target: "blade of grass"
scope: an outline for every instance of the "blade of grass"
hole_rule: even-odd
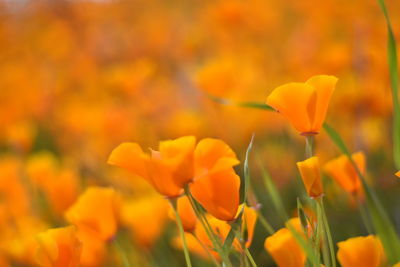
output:
[[[241,194],[240,198],[242,202],[242,203],[246,204],[247,196],[250,185],[250,179],[249,160],[249,156],[253,146],[254,137],[255,135],[253,134],[250,142],[247,148],[245,156],[244,165],[244,177],[241,182],[241,188],[240,190]]]
[[[389,72],[392,92],[393,114],[393,133],[392,131],[393,139],[393,146],[394,162],[397,169],[400,169],[400,107],[398,95],[398,66],[397,59],[396,42],[393,31],[389,15],[384,0],[377,0],[384,15],[387,27],[387,33],[388,37],[387,42],[387,56]]]
[[[349,151],[339,134],[330,126],[326,122],[323,127],[330,138],[334,143],[349,159],[356,171],[362,184],[365,194],[368,210],[369,210],[374,228],[382,243],[390,263],[394,264],[400,261],[400,241],[393,225],[389,218],[389,217],[372,188],[368,185],[365,179],[354,160],[353,160]]]
[[[276,210],[280,216],[283,222],[287,221],[288,217],[278,190],[277,190],[276,186],[271,177],[266,169],[263,165],[259,156],[259,154],[257,157],[259,165],[261,169],[263,181],[269,196],[270,196],[273,205]]]
[[[264,110],[273,111],[274,109],[270,106],[266,104],[259,102],[239,102],[231,100],[224,98],[218,97],[210,94],[206,94],[208,98],[215,102],[223,105],[250,108],[260,109]]]

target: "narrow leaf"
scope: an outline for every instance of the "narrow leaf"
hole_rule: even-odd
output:
[[[250,179],[249,160],[249,156],[252,149],[254,137],[254,134],[253,134],[250,142],[247,148],[245,157],[244,166],[244,179],[242,179],[241,184],[241,194],[240,198],[242,201],[242,203],[246,204],[247,197],[248,191],[250,187]]]
[[[400,169],[400,107],[398,95],[398,66],[397,59],[396,42],[392,28],[391,23],[387,9],[384,0],[377,0],[380,6],[385,18],[387,27],[387,33],[388,37],[387,42],[387,56],[389,71],[392,92],[393,114],[393,147],[394,161],[397,169]]]
[[[270,106],[266,104],[259,102],[238,102],[231,100],[219,97],[209,94],[207,94],[207,97],[213,101],[220,104],[230,106],[235,106],[249,108],[259,109],[273,111],[274,109]]]
[[[369,186],[357,165],[352,158],[350,153],[344,142],[338,133],[331,127],[325,122],[324,127],[326,132],[330,138],[337,146],[349,159],[356,171],[362,184],[365,194],[367,206],[370,213],[371,217],[375,230],[379,237],[382,243],[389,261],[389,262],[393,264],[400,261],[400,241],[393,225],[389,218],[389,217],[372,188]]]

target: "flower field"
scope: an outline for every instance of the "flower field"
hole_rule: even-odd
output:
[[[257,267],[267,266],[290,267],[400,267],[400,116],[398,59],[400,34],[400,2],[395,0],[346,1],[342,0],[310,1],[280,0],[169,0],[0,0],[0,103],[0,267],[176,267]]]

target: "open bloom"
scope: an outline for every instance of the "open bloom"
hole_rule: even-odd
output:
[[[76,230],[74,226],[70,226],[66,227],[47,230],[46,232],[40,233],[37,237],[38,248],[36,254],[36,260],[39,266],[44,267],[75,267],[79,266],[80,261],[81,247],[81,242],[77,238],[76,234]]]
[[[190,183],[190,189],[194,197],[209,213],[219,219],[228,221],[234,219],[239,203],[239,198],[240,178],[237,176],[232,167],[240,163],[236,155],[228,145],[219,139],[208,138],[201,140],[196,146],[195,138],[191,136],[187,136],[173,140],[160,142],[160,152],[151,150],[151,155],[144,153],[138,145],[134,143],[124,143],[117,147],[111,154],[108,163],[122,167],[145,179],[161,194],[168,197],[177,197],[181,195],[185,186]]]
[[[304,161],[300,162],[297,163],[301,176],[308,195],[311,197],[320,197],[323,193],[323,186],[322,186],[320,170],[318,158],[314,156],[314,157],[309,158]]]
[[[360,194],[362,191],[361,183],[354,167],[346,155],[341,155],[341,156],[326,163],[323,169],[329,175],[346,191],[352,194]],[[352,158],[362,173],[366,172],[365,171],[365,157],[362,152],[358,152],[351,155]]]
[[[356,237],[348,239],[345,241],[339,242],[337,243],[338,247],[337,257],[342,267],[347,267],[359,266],[368,267],[377,267],[381,266],[385,260],[385,258],[382,245],[378,237],[371,235],[364,237]]]
[[[323,75],[318,75],[310,78],[304,83],[289,83],[278,87],[268,96],[266,103],[279,112],[289,120],[296,130],[305,135],[308,134],[317,134],[320,130],[325,119],[330,99],[335,87],[337,80],[337,78],[333,76]]]
[[[184,186],[193,180],[193,162],[194,152],[196,141],[194,136],[186,136],[174,140],[162,141],[159,145],[159,151],[150,150],[150,154],[144,153],[140,146],[136,143],[123,143],[113,150],[108,160],[108,163],[114,165],[124,168],[136,175],[146,180],[161,194],[168,197],[176,197],[182,194]]]

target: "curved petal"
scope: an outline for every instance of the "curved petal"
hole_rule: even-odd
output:
[[[200,141],[197,145],[195,151],[195,175],[196,179],[211,172],[217,172],[225,169],[229,169],[234,166],[240,163],[236,156],[235,152],[224,142],[222,140],[210,138],[205,138]]]
[[[325,119],[330,100],[338,79],[334,76],[324,75],[316,75],[307,80],[306,84],[313,86],[315,88],[317,97],[316,104],[315,112],[315,116],[312,123],[312,127],[313,131],[318,132],[322,126]]]
[[[169,140],[160,142],[159,148],[161,157],[166,164],[170,166],[173,172],[173,175],[176,183],[182,187],[193,179],[194,173],[193,168],[194,153],[196,142],[196,138],[193,136],[186,136],[173,140]]]
[[[316,93],[314,87],[304,83],[289,83],[278,87],[272,91],[272,92],[268,97],[266,103],[271,106],[289,120],[296,130],[302,133],[313,132],[316,130],[311,126],[315,115]]]
[[[299,170],[305,187],[308,195],[311,197],[318,197],[322,195],[323,193],[320,171],[318,158],[316,157],[311,157],[301,162],[297,162],[297,165]]]
[[[220,220],[229,221],[234,219],[239,205],[239,200],[240,178],[235,173],[233,169],[228,169],[226,170],[212,173],[197,180],[191,185],[191,192],[196,199],[209,213]]]
[[[137,143],[130,143],[126,142],[128,143],[123,143],[114,149],[108,159],[107,163],[113,165],[126,169],[133,173],[146,179],[148,176],[146,168],[145,162],[148,157]]]

